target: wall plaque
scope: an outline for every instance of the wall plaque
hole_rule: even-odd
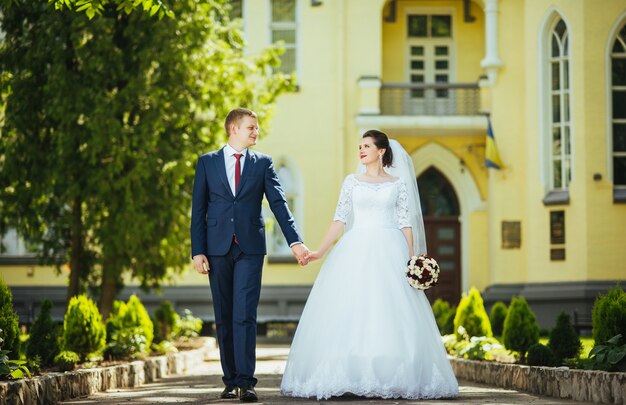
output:
[[[550,211],[550,244],[565,244],[565,222],[564,218],[565,216],[564,211]]]
[[[502,235],[502,249],[513,249],[521,247],[521,221],[502,221],[501,229]]]

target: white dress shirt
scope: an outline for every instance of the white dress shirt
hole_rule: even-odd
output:
[[[235,184],[235,165],[237,159],[233,156],[236,154],[242,154],[242,157],[240,159],[240,164],[241,174],[243,171],[244,166],[246,157],[248,150],[246,149],[239,151],[235,150],[228,142],[224,148],[224,152],[225,166],[227,178],[233,195],[236,195]]]

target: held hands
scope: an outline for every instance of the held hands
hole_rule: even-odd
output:
[[[193,263],[196,270],[199,274],[205,275],[209,273],[210,269],[207,257],[204,255],[197,255],[193,257]]]
[[[303,266],[307,265],[309,261],[307,258],[307,256],[310,252],[308,248],[302,243],[299,243],[292,246],[291,249],[294,255],[297,259],[299,264]]]
[[[306,257],[306,260],[307,258],[308,262],[312,262],[316,260],[319,260],[323,255],[323,253],[319,251],[312,251],[311,253],[310,251]]]

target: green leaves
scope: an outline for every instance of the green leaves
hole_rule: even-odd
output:
[[[587,368],[611,371],[626,371],[626,344],[620,344],[623,335],[619,334],[606,341],[606,344],[600,344],[595,346],[589,353],[589,361],[585,364]]]
[[[148,13],[151,17],[158,13],[158,18],[160,19],[167,15],[170,19],[175,17],[175,13],[160,0],[152,1],[154,0],[48,0],[48,2],[53,4],[56,10],[70,9],[79,12],[84,12],[91,21],[96,15],[101,16],[106,6],[111,5],[116,6],[116,10],[129,14],[136,10],[142,10]]]

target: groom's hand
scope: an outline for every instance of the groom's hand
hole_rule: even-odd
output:
[[[309,250],[303,243],[294,244],[291,248],[294,255],[297,259],[299,263],[299,264],[303,266],[308,264],[308,259],[305,257],[309,254]]]
[[[204,275],[208,274],[210,269],[207,257],[204,255],[197,255],[193,257],[193,263],[195,268],[198,273]]]

